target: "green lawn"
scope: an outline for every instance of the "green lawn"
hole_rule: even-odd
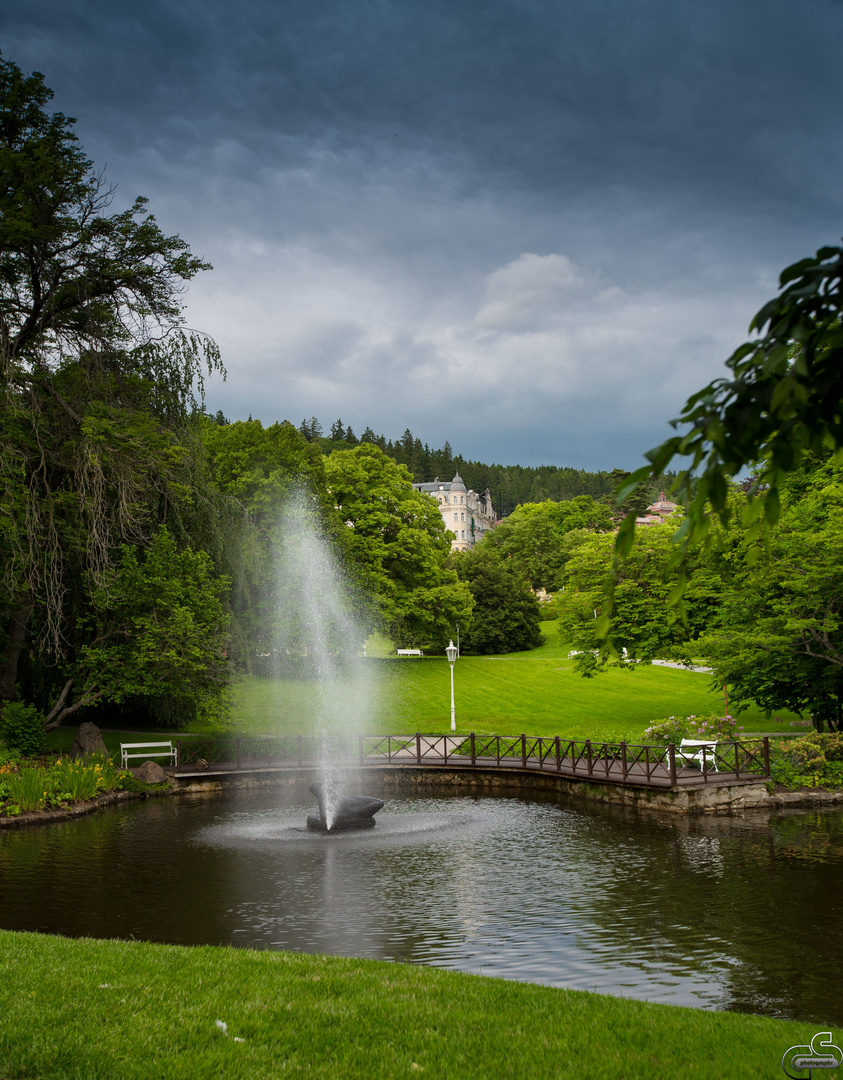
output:
[[[560,735],[579,739],[615,736],[638,740],[651,722],[672,715],[698,715],[723,711],[722,691],[711,692],[709,675],[655,666],[642,666],[633,671],[614,669],[588,680],[576,673],[554,623],[544,623],[545,644],[536,650],[499,657],[461,657],[454,666],[457,731],[502,734]],[[450,675],[445,658],[414,659],[370,660],[379,691],[364,729],[371,734],[441,733],[450,729]],[[303,733],[313,730],[319,708],[315,686],[301,681],[247,678],[235,690],[233,718],[236,727],[254,733]],[[793,731],[789,723],[796,716],[782,712],[780,723],[766,718],[759,709],[742,714],[738,722],[749,731]]]
[[[791,1046],[808,1043],[817,1030],[830,1030],[820,1019],[810,1024],[652,1004],[408,965],[330,957],[209,947],[188,948],[132,942],[78,940],[0,931],[3,978],[0,982],[0,1076],[7,1080],[150,1080],[197,1080],[208,1077],[242,1080],[295,1076],[371,1080],[420,1075],[455,1080],[564,1077],[707,1080],[779,1077],[781,1056]],[[822,1071],[827,1080],[840,1077],[838,1070]]]

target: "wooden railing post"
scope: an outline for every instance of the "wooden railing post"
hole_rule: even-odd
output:
[[[675,744],[670,743],[668,747],[669,773],[671,786],[677,786],[677,779],[675,753]]]
[[[590,740],[586,740],[587,775],[592,776],[593,774],[592,748]]]
[[[770,757],[769,738],[766,736],[763,737],[763,752],[765,775],[769,777],[771,775],[770,764]]]
[[[176,755],[176,769],[180,771],[182,760],[182,744],[181,739],[177,740]]]
[[[521,736],[521,760],[522,768],[526,768],[527,755],[526,744],[526,734],[522,733]]]
[[[627,779],[628,772],[627,765],[627,745],[625,741],[620,742],[622,761],[622,776],[623,780]]]
[[[475,733],[471,731],[470,736],[471,765],[475,767],[476,761],[476,754]]]
[[[496,738],[496,763],[499,768],[501,760],[500,745],[500,738],[499,734]]]
[[[421,764],[421,736],[418,731],[415,736],[416,746],[416,762],[419,767]]]
[[[560,743],[560,739],[558,735],[554,738],[556,770],[561,772],[561,762]]]

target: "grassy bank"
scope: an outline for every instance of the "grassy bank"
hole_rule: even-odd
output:
[[[399,964],[209,947],[189,948],[0,932],[3,978],[0,982],[0,1075],[6,1080],[37,1077],[41,1080],[147,1080],[152,1076],[189,1080],[217,1075],[228,1080],[302,1076],[370,1079],[415,1076],[459,1078],[586,1076],[590,1078],[752,1078],[781,1075],[779,1063],[788,1046],[809,1042],[818,1025],[644,1003]],[[838,1071],[823,1072],[831,1080]]]
[[[455,693],[458,730],[465,733],[556,735],[579,739],[615,736],[638,741],[651,722],[672,715],[723,713],[723,691],[712,692],[708,674],[655,666],[643,666],[633,670],[610,669],[595,678],[586,680],[574,671],[567,644],[560,641],[555,622],[542,625],[545,642],[539,649],[498,657],[460,657],[455,666]],[[444,658],[371,660],[379,686],[367,731],[372,734],[443,733],[450,728],[450,689],[448,665]],[[248,678],[235,688],[233,718],[236,726],[251,733],[297,733],[311,731],[320,708],[315,686],[302,681]],[[749,731],[793,730],[789,723],[798,717],[782,712],[780,722],[771,721],[758,709],[740,715],[739,724]]]

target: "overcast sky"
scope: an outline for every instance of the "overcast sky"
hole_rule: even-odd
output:
[[[28,0],[0,17],[0,49],[26,71],[40,70],[55,93],[54,108],[75,118],[84,150],[118,187],[120,206],[143,193],[165,231],[179,234],[216,268],[193,282],[186,299],[188,323],[217,338],[229,376],[208,386],[207,407],[233,418],[342,420],[360,434],[366,425],[395,439],[407,427],[434,448],[449,438],[455,450],[474,460],[597,468],[638,467],[642,452],[663,439],[687,396],[719,374],[756,310],[775,293],[780,269],[843,235],[843,62],[843,0],[254,0],[145,0]]]

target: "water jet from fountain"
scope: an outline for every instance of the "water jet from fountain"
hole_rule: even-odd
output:
[[[303,694],[311,683],[316,689],[317,735],[321,736],[320,782],[310,789],[319,798],[320,817],[308,817],[308,828],[326,832],[351,828],[368,828],[374,825],[373,815],[384,805],[380,800],[342,794],[341,760],[330,752],[337,735],[349,735],[346,756],[352,751],[353,741],[371,722],[376,693],[373,665],[359,654],[367,634],[366,601],[349,583],[320,524],[316,499],[300,490],[289,498],[280,521],[274,612],[277,619],[272,650],[277,678],[303,679]]]

